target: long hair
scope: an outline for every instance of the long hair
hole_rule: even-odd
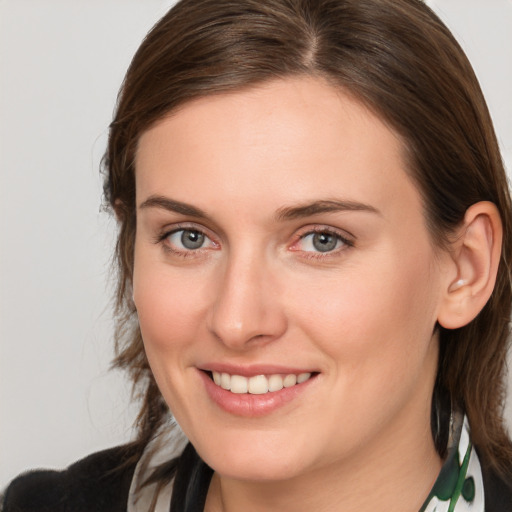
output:
[[[437,381],[433,395],[433,434],[439,454],[444,455],[446,440],[437,418],[447,418],[450,407],[463,409],[468,415],[474,441],[485,464],[503,473],[512,459],[512,446],[503,423],[504,379],[512,302],[512,215],[510,193],[490,115],[477,80],[466,56],[448,29],[421,0],[181,0],[151,30],[133,58],[121,89],[104,160],[105,195],[120,220],[116,254],[118,264],[116,366],[127,369],[143,401],[138,421],[138,441],[143,447],[168,414],[146,359],[131,294],[136,219],[135,198],[135,153],[140,135],[163,116],[196,98],[241,90],[271,80],[295,76],[320,77],[350,93],[392,127],[402,139],[407,153],[407,170],[421,194],[426,222],[434,244],[446,248],[450,234],[459,226],[469,205],[484,200],[493,202],[500,212],[504,232],[502,254],[495,288],[487,305],[469,325],[452,331],[439,327],[440,351]]]

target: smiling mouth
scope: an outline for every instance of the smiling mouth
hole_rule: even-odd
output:
[[[296,374],[285,374],[257,375],[250,377],[229,374],[222,372],[213,371],[208,372],[211,378],[216,385],[225,390],[235,394],[249,394],[260,395],[279,391],[285,388],[289,388],[304,383],[316,375],[316,371],[312,373],[308,372]]]

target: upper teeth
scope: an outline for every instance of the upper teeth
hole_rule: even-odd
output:
[[[304,382],[311,377],[311,373],[289,374],[283,376],[279,374],[273,374],[268,376],[264,375],[258,375],[248,378],[243,376],[213,371],[212,373],[214,382],[219,386],[234,393],[243,394],[241,393],[261,394],[278,391],[286,387],[290,387]]]

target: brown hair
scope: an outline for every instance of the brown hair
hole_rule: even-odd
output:
[[[154,26],[133,58],[122,87],[104,161],[106,197],[121,219],[116,253],[119,270],[117,296],[117,366],[128,370],[143,399],[138,422],[140,447],[144,446],[168,413],[147,362],[131,296],[131,284],[136,221],[134,156],[140,135],[164,115],[194,98],[237,90],[273,79],[301,75],[322,77],[335,86],[343,88],[375,112],[400,134],[407,152],[409,172],[422,194],[427,225],[435,243],[444,248],[469,206],[483,199],[497,204],[504,230],[502,256],[492,297],[477,318],[462,329],[440,329],[440,354],[438,376],[433,399],[433,433],[440,455],[446,450],[446,419],[452,406],[463,409],[469,417],[473,439],[484,462],[503,473],[512,459],[512,446],[503,424],[504,378],[512,301],[512,215],[510,194],[494,130],[479,84],[462,49],[438,17],[421,0],[181,0]]]

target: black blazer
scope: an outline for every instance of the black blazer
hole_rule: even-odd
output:
[[[103,451],[89,456],[72,465],[66,470],[61,472],[40,470],[27,473],[15,479],[5,492],[2,512],[125,512],[131,482],[135,468],[137,451],[134,446],[127,445]],[[170,512],[202,512],[212,471],[199,457],[190,443],[177,462],[177,468]],[[484,471],[485,512],[512,512],[512,482],[506,482],[488,471]]]
[[[26,473],[16,478],[6,489],[3,500],[3,509],[0,504],[0,512],[126,512],[126,505],[131,482],[137,461],[129,462],[136,453],[131,446],[122,446],[93,454],[77,462],[64,471],[37,470]]]

